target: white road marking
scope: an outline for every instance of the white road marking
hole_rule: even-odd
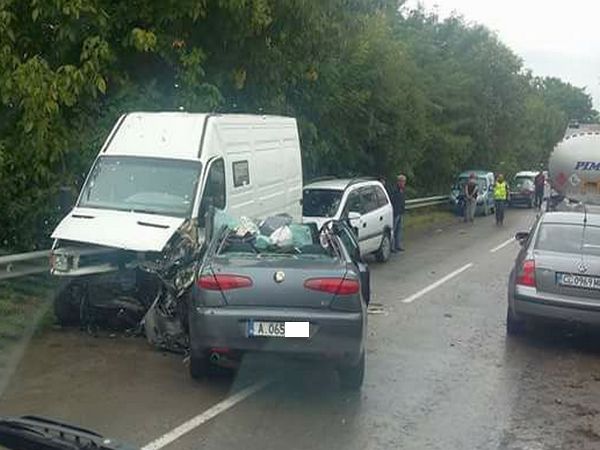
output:
[[[252,385],[243,389],[229,397],[216,404],[207,410],[184,423],[144,446],[141,450],[158,450],[170,444],[181,437],[186,434],[236,405],[252,395],[265,388],[272,380],[267,380]]]
[[[515,238],[511,238],[506,241],[490,250],[490,253],[494,253],[507,246],[511,243],[516,241]]]
[[[465,265],[447,275],[414,294],[402,300],[403,303],[410,303],[416,300],[424,295],[440,286],[473,266],[473,263],[469,263]]]

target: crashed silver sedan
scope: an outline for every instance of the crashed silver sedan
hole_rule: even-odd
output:
[[[190,367],[192,378],[204,377],[211,363],[218,363],[221,358],[239,357],[246,352],[258,352],[335,362],[343,388],[360,389],[365,371],[365,353],[366,311],[369,294],[369,269],[361,260],[357,242],[348,227],[342,223],[334,222],[327,225],[319,232],[309,225],[289,225],[279,230],[291,230],[288,243],[274,243],[263,235],[227,227],[216,233],[208,250],[196,281],[189,312],[190,344]]]

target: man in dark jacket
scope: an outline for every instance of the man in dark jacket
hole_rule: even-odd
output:
[[[404,251],[403,244],[403,218],[405,210],[405,197],[406,175],[400,174],[397,178],[397,182],[390,186],[389,193],[393,209],[394,219],[393,242],[393,251]]]

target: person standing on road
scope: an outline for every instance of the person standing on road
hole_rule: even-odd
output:
[[[465,207],[465,213],[464,222],[474,222],[475,213],[478,195],[479,195],[479,190],[475,173],[471,173],[469,177],[468,181],[465,185],[464,189]]]
[[[504,219],[505,209],[508,198],[509,192],[507,184],[504,178],[503,174],[498,174],[496,184],[495,182],[494,189],[495,212],[496,216],[496,225],[503,225]]]
[[[393,244],[393,252],[399,252],[404,251],[403,244],[403,218],[405,210],[405,198],[406,176],[402,174],[397,176],[397,182],[392,186],[390,186],[389,196],[390,194],[392,204],[394,217]]]
[[[543,202],[545,186],[545,176],[542,170],[536,175],[534,180],[535,190],[535,208],[540,209]]]

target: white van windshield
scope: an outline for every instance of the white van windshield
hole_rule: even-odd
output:
[[[101,156],[96,162],[83,190],[78,207],[120,210],[180,217],[188,216],[191,210],[201,167],[200,162],[141,157],[119,156]]]

